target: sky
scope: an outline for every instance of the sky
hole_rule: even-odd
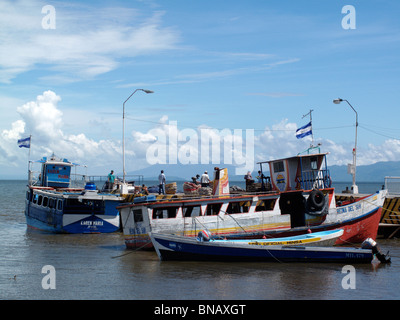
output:
[[[36,160],[52,154],[87,165],[89,174],[107,174],[111,169],[121,174],[123,166],[122,138],[125,137],[126,172],[137,171],[155,164],[172,164],[178,167],[193,164],[233,164],[245,171],[255,169],[254,162],[292,156],[307,149],[311,143],[320,144],[320,152],[329,152],[328,165],[346,165],[352,162],[352,151],[355,145],[356,112],[358,116],[357,139],[357,165],[400,160],[400,105],[399,101],[400,59],[400,1],[339,1],[218,0],[54,1],[25,0],[17,1],[0,0],[0,179],[26,177],[28,160]],[[296,129],[308,123],[311,109],[313,136],[296,139]],[[32,136],[31,149],[18,148],[17,140]],[[340,104],[332,104],[336,98],[346,99]],[[124,132],[122,126],[124,105],[125,109]],[[137,89],[152,90],[149,94]]]

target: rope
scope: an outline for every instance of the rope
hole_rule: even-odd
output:
[[[267,249],[266,250],[270,256],[274,258],[277,262],[282,263],[284,263],[284,261],[282,261],[277,258]]]
[[[151,243],[151,240],[150,240],[140,247],[130,251],[121,255],[115,256],[110,258],[112,259],[117,258],[128,255],[129,254],[136,252],[136,251],[141,249],[150,243]]]
[[[220,211],[222,212],[226,215],[227,215],[234,220],[234,221],[246,234],[247,232],[239,223],[235,218],[228,213],[222,210]]]

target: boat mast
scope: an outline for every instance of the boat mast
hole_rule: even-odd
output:
[[[32,141],[32,136],[30,133],[29,140],[29,146],[28,150],[29,148],[28,155],[28,185],[31,185],[32,181],[31,163],[30,157]]]

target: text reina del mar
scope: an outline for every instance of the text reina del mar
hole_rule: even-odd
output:
[[[154,312],[155,315],[179,315],[184,318],[188,313],[188,312],[195,313],[199,315],[228,315],[226,314],[233,315],[244,315],[244,309],[246,305],[221,305],[217,304],[205,305],[198,305],[197,309],[191,308],[189,311],[189,307],[177,307],[165,306],[162,303],[160,307],[155,307]]]

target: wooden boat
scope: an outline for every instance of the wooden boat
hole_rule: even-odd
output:
[[[336,203],[334,190],[331,186],[331,181],[326,163],[326,154],[317,154],[299,155],[294,157],[266,162],[269,166],[270,177],[262,180],[260,192],[229,194],[229,183],[226,169],[217,169],[214,174],[213,197],[181,197],[177,196],[161,199],[151,196],[136,199],[131,203],[122,204],[119,208],[127,248],[152,248],[149,231],[157,233],[173,233],[181,235],[195,237],[200,230],[205,229],[216,235],[233,238],[285,237],[304,234],[311,230],[313,233],[326,230],[343,229],[345,233],[337,239],[335,244],[356,243],[368,238],[376,239],[382,207],[386,194],[386,189],[341,206]],[[266,163],[262,162],[260,166],[262,172],[262,166]]]
[[[235,241],[201,241],[197,238],[155,233],[151,232],[150,237],[160,260],[185,260],[208,261],[257,261],[280,262],[320,262],[353,263],[370,263],[373,259],[375,254],[379,255],[379,259],[383,264],[391,261],[386,255],[381,254],[373,240],[367,243],[365,248],[329,247],[315,247],[300,245],[252,245],[251,242]]]
[[[309,233],[301,235],[289,237],[275,238],[244,239],[221,239],[213,237],[211,233],[206,230],[200,231],[196,239],[200,241],[208,241],[218,243],[230,243],[234,244],[237,243],[241,244],[258,245],[265,246],[288,245],[296,245],[319,246],[333,246],[337,238],[343,235],[344,230],[340,229],[335,230],[324,231],[313,233]]]
[[[120,230],[120,219],[119,212],[116,208],[124,199],[121,195],[103,191],[98,191],[94,182],[88,181],[84,187],[71,187],[71,170],[76,164],[70,162],[66,159],[58,159],[54,155],[49,158],[45,157],[37,162],[41,163],[41,170],[38,176],[34,177],[34,172],[30,165],[29,172],[29,180],[27,188],[25,204],[25,214],[28,227],[55,233],[108,233]],[[87,177],[82,175],[79,180],[84,184],[86,182],[82,178]]]

